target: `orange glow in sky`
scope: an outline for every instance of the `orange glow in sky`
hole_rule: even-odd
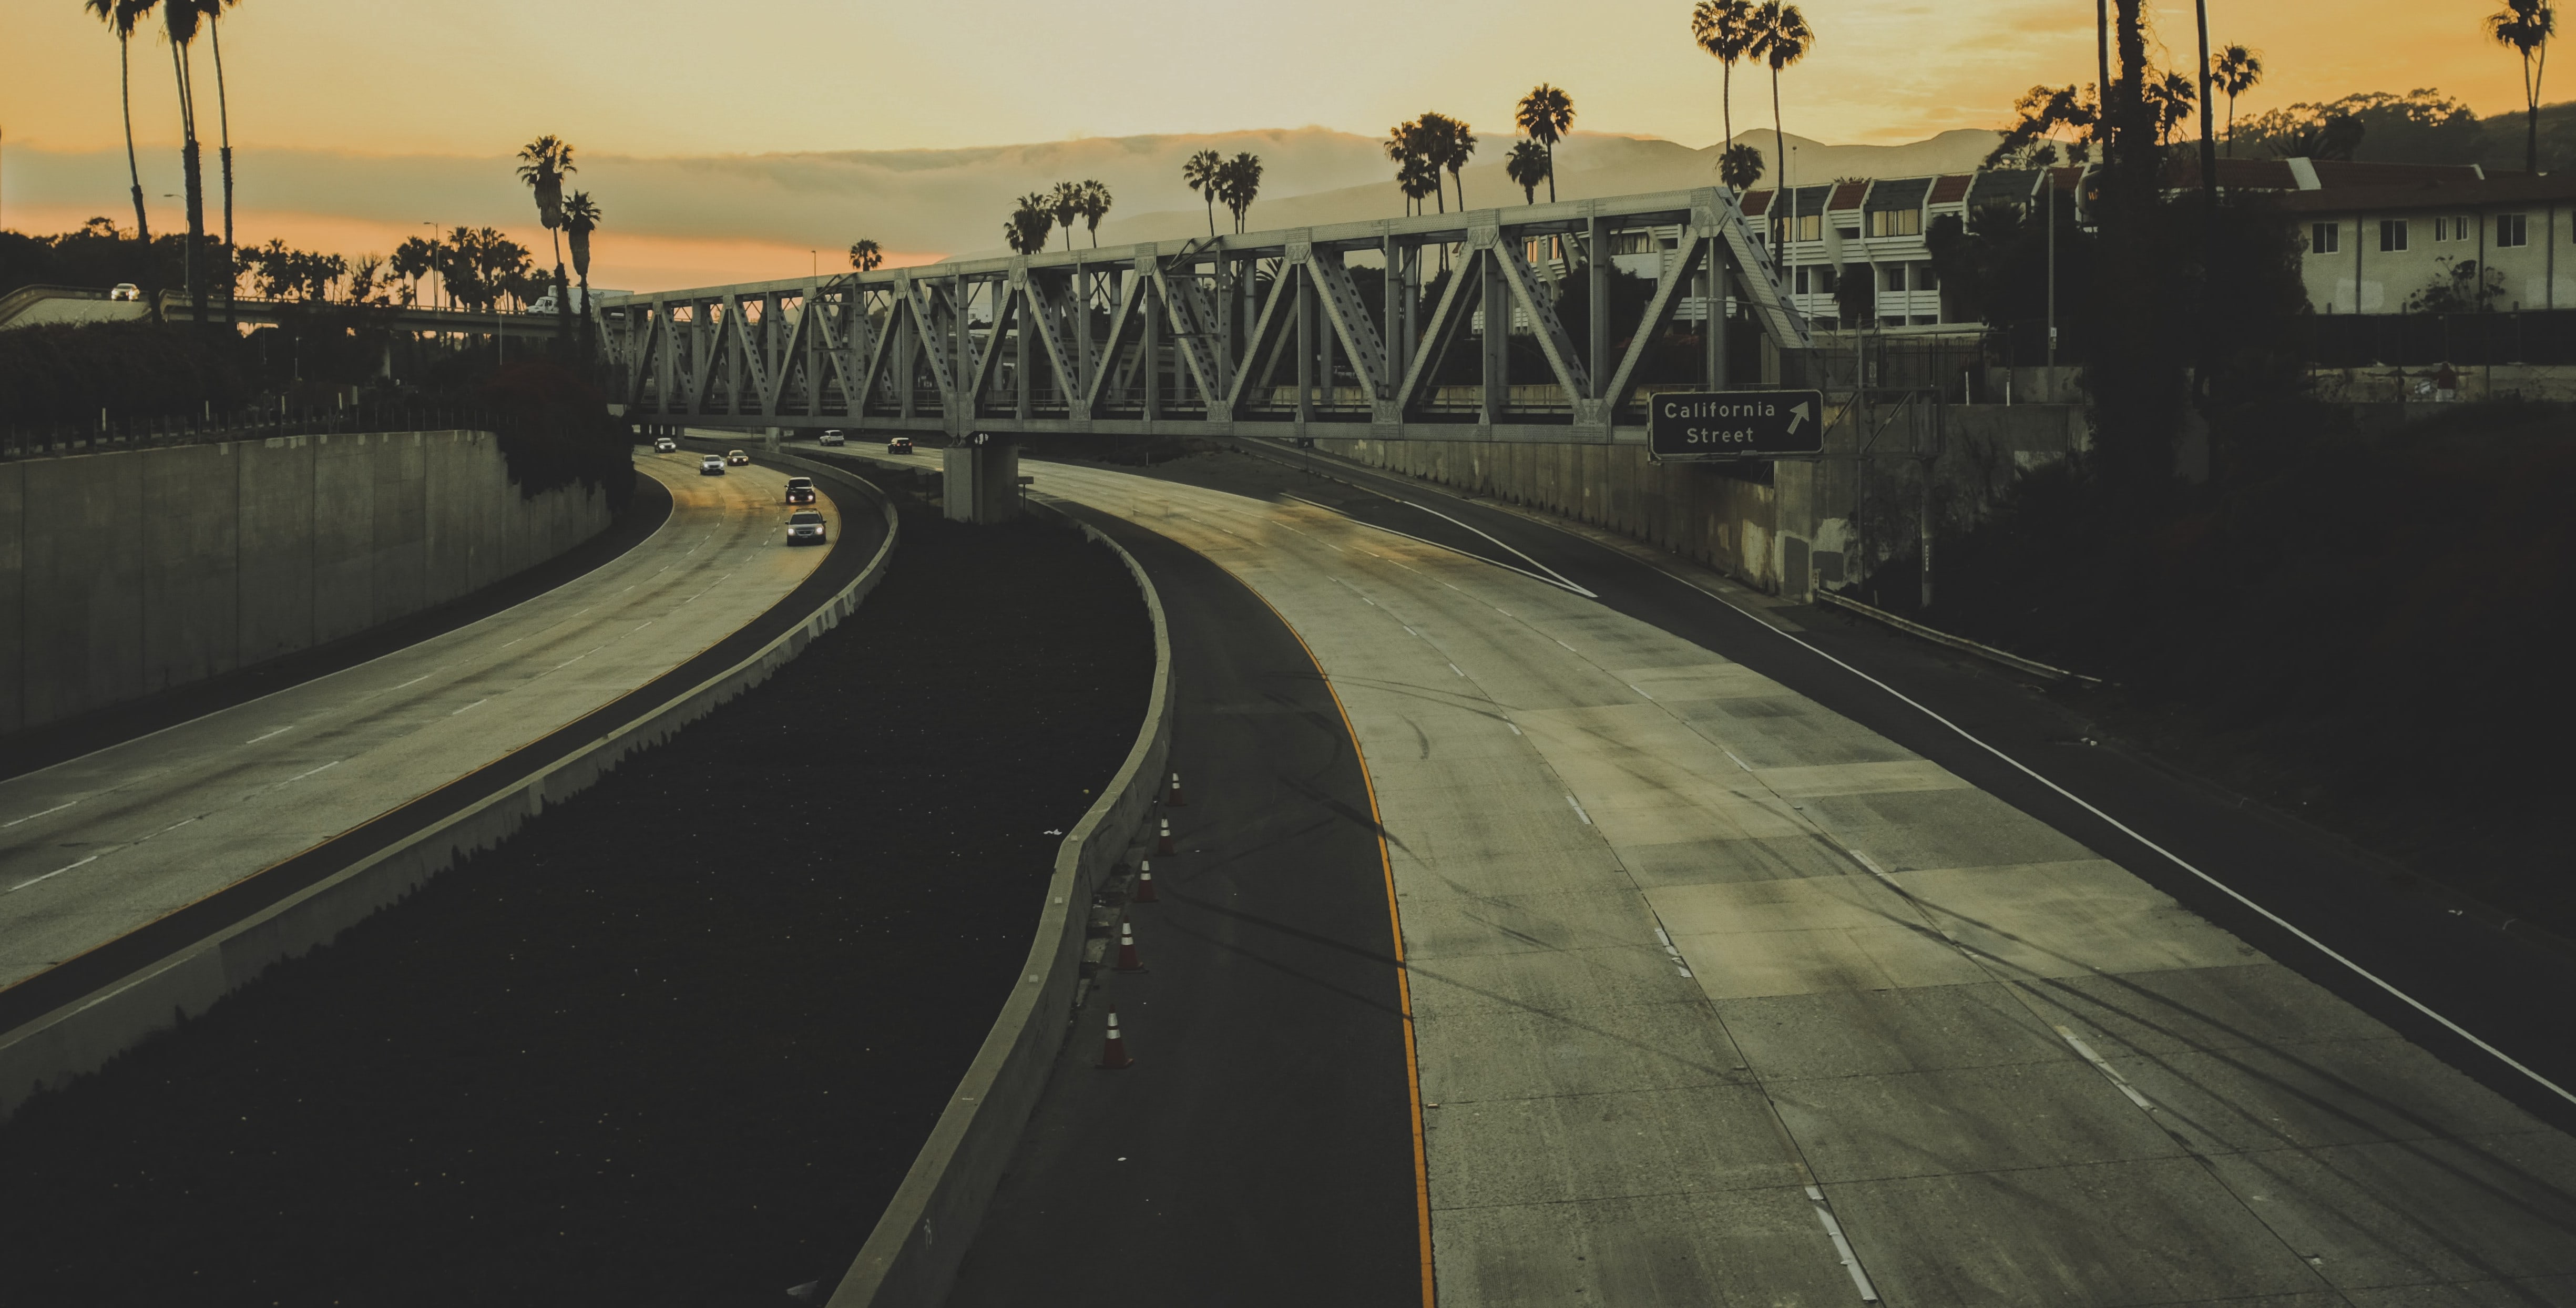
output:
[[[450,0],[434,12],[368,0],[245,0],[221,23],[234,144],[328,156],[446,156],[491,170],[523,140],[550,131],[601,157],[737,156],[799,151],[942,149],[1091,137],[1319,126],[1371,136],[1429,107],[1469,119],[1493,141],[1508,137],[1511,102],[1540,80],[1572,92],[1581,130],[1659,136],[1698,148],[1720,137],[1719,66],[1688,41],[1688,0],[1091,0],[994,0],[928,5],[888,0]],[[2035,83],[2092,80],[2095,6],[2087,0],[1799,0],[1819,38],[1812,55],[1779,79],[1787,130],[1826,142],[1899,143],[1955,128],[2000,128],[2015,97]],[[2270,71],[2240,113],[2365,91],[2437,87],[2488,114],[2521,107],[2519,64],[2478,29],[2493,0],[2210,0],[2213,39],[2256,46]],[[0,25],[0,224],[43,231],[61,215],[131,214],[125,204],[116,42],[72,0],[9,0]],[[803,274],[805,251],[753,242],[702,215],[660,225],[606,194],[603,251],[629,279],[695,266],[735,276]],[[344,231],[350,252],[397,238],[384,213],[313,192],[261,195],[262,176],[244,175],[242,206],[261,212],[260,235],[323,234],[364,214],[382,231]],[[178,121],[169,52],[156,33],[132,45],[138,148],[174,156]],[[1770,126],[1769,75],[1744,67],[1733,88],[1736,129]],[[2156,4],[2160,63],[2191,57],[2191,8]],[[90,157],[76,184],[32,184],[18,157]],[[217,129],[211,46],[196,50],[201,135],[211,151]],[[417,218],[501,223],[496,199],[488,216],[422,212]],[[445,192],[424,181],[424,211]],[[995,243],[978,229],[958,249]]]

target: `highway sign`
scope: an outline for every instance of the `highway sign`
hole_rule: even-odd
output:
[[[1824,434],[1824,410],[1822,392],[1810,390],[1767,390],[1714,393],[1663,392],[1649,397],[1650,450],[1658,460],[1679,461],[1794,458],[1822,454]]]

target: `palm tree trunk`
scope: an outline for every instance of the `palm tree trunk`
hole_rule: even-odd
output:
[[[1722,66],[1722,118],[1725,137],[1721,142],[1721,161],[1723,158],[1725,149],[1732,145],[1731,108],[1731,84],[1732,60],[1728,60]]]
[[[1206,201],[1208,224],[1211,238],[1213,239],[1216,233],[1213,223],[1213,193],[1209,192],[1206,197]]]
[[[2539,104],[2539,80],[2532,53],[2524,52],[2527,96],[2527,123],[2526,172],[2537,175],[2537,111]]]
[[[136,155],[131,120],[130,79],[130,36],[120,33],[120,59],[121,91],[132,200],[137,221],[137,237],[143,252],[141,275],[153,302],[153,315],[157,321],[160,312],[158,279],[152,272],[153,259],[146,206],[139,179],[139,162]]]
[[[211,326],[211,321],[202,311],[204,296],[204,216],[201,156],[193,118],[193,92],[185,49],[174,42],[172,46],[174,67],[182,117],[184,190],[189,233],[184,266],[192,313],[201,327]]]
[[[237,315],[234,304],[237,273],[234,255],[234,193],[233,152],[229,140],[228,94],[220,43],[220,16],[216,15],[209,28],[218,76],[218,90],[221,176],[223,191],[223,250],[225,258],[223,289],[227,324],[237,328]]]
[[[1548,182],[1550,193],[1551,203],[1557,202],[1557,193],[1555,183],[1553,164],[1553,141],[1547,144]]]

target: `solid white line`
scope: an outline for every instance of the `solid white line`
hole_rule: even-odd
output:
[[[1483,537],[1503,549],[1524,560],[1566,588],[1587,598],[1600,598],[1597,594],[1571,581],[1533,558],[1472,525],[1422,504],[1397,499],[1396,502],[1430,513]]]
[[[1572,794],[1568,793],[1565,797],[1570,806],[1585,825],[1594,825],[1587,813]]]
[[[292,729],[292,725],[280,727],[246,741],[245,744],[256,744],[284,733]]]
[[[2576,1104],[2576,1095],[2331,947],[2324,942],[2003,751],[1971,733],[1938,712],[1790,632],[1780,629],[1717,593],[1671,571],[1656,566],[1658,572],[1753,619],[1757,624],[1882,690],[2078,806],[2147,849],[2223,893],[2378,988],[2566,1101]]]
[[[1458,556],[1501,569],[1505,571],[1565,589],[1587,598],[1599,598],[1595,594],[1560,578],[1516,567],[1498,560],[1470,554],[1452,545],[1418,536],[1389,527],[1352,518],[1338,510],[1293,496],[1289,495],[1285,498],[1296,499],[1300,502],[1344,517],[1346,521],[1356,526],[1382,532],[1436,548]],[[1391,562],[1395,561],[1361,548],[1360,552],[1367,553],[1372,557]],[[1434,512],[1437,517],[1447,515],[1436,515],[1436,511],[1426,509],[1427,512]],[[1394,502],[1401,504],[1407,503],[1399,500]],[[1452,585],[1451,589],[1458,589]]]
[[[98,855],[91,855],[74,863],[12,886],[10,891],[15,892],[75,869],[97,860]]]
[[[0,824],[0,829],[4,829],[72,807],[82,801],[75,799],[42,811]]]

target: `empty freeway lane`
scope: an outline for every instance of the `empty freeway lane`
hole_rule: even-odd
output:
[[[815,572],[825,553],[782,546],[784,475],[754,467],[702,478],[692,458],[645,457],[639,466],[669,487],[674,511],[657,533],[615,560],[522,604],[378,658],[0,783],[0,1029],[16,1027],[114,976],[64,980],[145,930],[519,751],[672,671],[770,611]],[[873,534],[873,513],[860,513],[860,531]]]
[[[2277,939],[2220,925],[2080,839],[1933,757],[1735,657],[1603,602],[1605,587],[1542,557],[1371,527],[1326,507],[1089,469],[1038,464],[1036,488],[1123,517],[1210,557],[1262,596],[1301,635],[1348,708],[1385,823],[1414,1011],[1439,1300],[1446,1304],[1755,1302],[1941,1304],[2564,1302],[2576,1271],[2576,1148],[2563,1133],[2276,957]]]

